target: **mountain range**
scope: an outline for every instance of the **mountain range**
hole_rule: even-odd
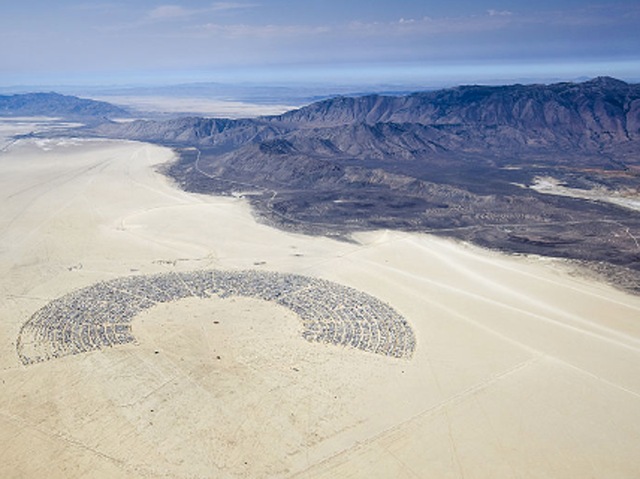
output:
[[[73,96],[50,92],[48,93],[31,93],[8,95],[0,95],[0,117],[19,117],[38,116],[61,117],[67,119],[80,119],[84,120],[98,118],[126,118],[130,116],[129,112],[119,107],[106,102],[84,99]]]
[[[504,251],[562,257],[581,261],[622,280],[640,272],[640,155],[640,86],[604,76],[586,82],[543,85],[467,86],[398,96],[376,95],[331,98],[276,116],[237,120],[190,117],[164,121],[105,122],[84,130],[86,135],[157,142],[175,148],[181,157],[165,171],[185,189],[202,193],[247,195],[261,219],[295,231],[343,236],[355,230],[390,228],[447,235]],[[625,285],[640,288],[634,280]]]

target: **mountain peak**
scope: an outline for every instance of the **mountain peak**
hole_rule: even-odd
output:
[[[618,79],[612,77],[606,76],[598,76],[584,83],[588,85],[593,85],[607,88],[626,87],[628,86],[628,83]]]
[[[84,119],[126,117],[130,114],[124,109],[106,102],[80,98],[53,92],[37,92],[33,93],[7,95],[0,95],[0,117],[23,116],[46,116]]]

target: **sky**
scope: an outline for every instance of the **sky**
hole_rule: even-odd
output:
[[[607,75],[630,81],[640,81],[640,1],[538,0],[447,0],[248,0],[228,1],[190,0],[186,1],[122,0],[0,0],[0,86],[51,84],[163,84],[197,82],[308,83],[372,83],[436,85],[509,81],[566,80]]]

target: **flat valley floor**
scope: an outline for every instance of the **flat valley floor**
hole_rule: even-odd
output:
[[[201,196],[180,191],[155,169],[174,157],[170,150],[142,143],[70,139],[9,141],[10,134],[35,128],[25,120],[0,124],[0,318],[0,476],[6,478],[262,478],[558,478],[581,477],[637,478],[640,467],[640,299],[574,274],[562,262],[541,258],[508,256],[425,235],[385,231],[357,234],[352,243],[288,233],[256,223],[244,199]],[[411,358],[394,358],[349,348],[304,340],[297,314],[277,304],[250,298],[188,298],[147,308],[130,322],[135,342],[23,366],[15,348],[23,324],[46,303],[86,286],[120,277],[211,269],[275,271],[324,279],[360,290],[390,305],[407,320],[415,334],[415,352]]]

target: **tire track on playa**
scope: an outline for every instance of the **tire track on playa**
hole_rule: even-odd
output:
[[[535,356],[543,359],[547,361],[556,363],[599,381],[611,387],[640,398],[640,393],[608,380],[598,375],[593,373],[551,354],[546,353],[512,338],[502,333],[479,322],[475,321],[451,308],[439,303],[432,301],[427,301],[432,305],[442,310],[464,322],[484,331],[506,342],[522,349]]]
[[[305,477],[310,469],[323,469],[323,466],[333,461],[338,458],[347,456],[358,450],[362,450],[369,445],[402,429],[407,425],[417,420],[431,417],[446,411],[453,406],[460,404],[486,390],[497,383],[521,372],[537,364],[544,356],[538,353],[537,355],[517,364],[506,370],[490,376],[485,380],[481,382],[463,390],[407,419],[392,426],[374,435],[323,460],[302,471],[291,476],[292,478],[299,477]]]
[[[485,380],[464,390],[429,408],[368,438],[349,447],[291,476],[295,478],[302,478],[307,476],[308,471],[313,469],[323,470],[325,466],[339,458],[348,456],[396,433],[415,421],[435,416],[442,413],[446,413],[450,408],[465,402],[487,390],[498,383],[503,381],[543,362],[555,363],[585,376],[603,383],[614,389],[624,392],[640,399],[640,394],[605,379],[567,362],[536,350],[525,345],[520,345],[526,350],[532,352],[534,356],[502,372],[492,375]],[[394,454],[383,445],[380,445],[388,454]],[[513,343],[520,344],[508,338],[503,338]],[[456,441],[451,441],[453,447]]]
[[[176,240],[168,240],[152,232],[145,233],[137,231],[128,225],[132,220],[151,214],[174,209],[213,205],[215,204],[197,195],[183,191],[169,183],[160,181],[164,177],[153,168],[158,162],[152,160],[150,151],[155,145],[142,144],[141,148],[132,153],[126,163],[126,178],[136,187],[147,190],[157,196],[157,200],[169,200],[165,203],[139,211],[134,211],[117,219],[117,229],[151,244],[177,252],[183,252],[184,248],[176,246]],[[182,243],[186,246],[193,247],[191,243]],[[205,247],[205,256],[210,252]],[[135,210],[135,206],[127,211]],[[141,160],[141,154],[146,157]],[[140,167],[141,161],[144,166]]]
[[[508,265],[505,261],[497,261],[493,258],[484,257],[474,252],[458,243],[448,243],[442,242],[441,246],[451,251],[455,249],[457,253],[464,256],[491,266],[523,276],[560,287],[569,289],[576,292],[583,293],[583,289],[565,282],[555,281],[550,278],[532,274],[523,269]],[[637,310],[640,316],[640,306],[634,306],[597,293],[594,291],[589,291],[588,295],[630,308]],[[418,248],[425,249],[424,245],[419,245],[416,238],[408,235],[406,239]],[[510,256],[488,250],[482,252],[505,256],[505,260],[511,257]],[[430,253],[434,252],[429,248]],[[483,280],[487,278],[482,276]]]
[[[167,354],[162,355],[162,364],[158,365],[142,354],[135,354],[136,358],[143,363],[148,370],[154,372],[157,378],[161,378],[159,384],[144,393],[131,402],[118,404],[119,408],[132,408],[145,402],[150,400],[167,387],[182,391],[181,396],[185,396],[184,391],[189,391],[193,394],[198,394],[207,400],[203,399],[204,403],[215,404],[219,403],[219,399],[214,392],[205,387],[190,373],[180,367],[176,359],[173,359]],[[224,458],[216,456],[210,456],[209,459],[215,464],[219,471],[225,470]],[[158,446],[158,451],[166,449],[163,443],[166,437],[148,437],[149,441]],[[239,422],[235,430],[238,431],[242,424]],[[158,477],[158,475],[153,475],[149,474],[150,477]]]
[[[479,284],[488,285],[493,289],[527,304],[536,309],[548,312],[550,316],[535,313],[530,310],[509,305],[506,301],[500,301],[431,279],[426,274],[418,276],[367,258],[356,258],[364,252],[393,243],[404,242],[422,250],[426,248],[415,235],[407,234],[399,237],[395,235],[388,239],[361,246],[353,250],[313,264],[305,269],[314,268],[319,265],[351,257],[377,268],[392,271],[414,280],[420,281],[488,303],[493,304],[537,318],[563,327],[572,329],[608,341],[635,351],[640,351],[640,339],[630,335],[585,319],[577,315],[556,307],[548,305],[513,288],[491,279],[486,275],[480,274],[452,260],[455,254],[460,254],[471,259],[511,273],[530,278],[538,282],[545,282],[551,285],[569,289],[578,293],[585,294],[584,290],[566,283],[535,275],[522,270],[464,250],[459,244],[450,244],[444,241],[438,242],[437,247],[452,251],[450,256],[432,247],[427,250],[428,256],[437,258],[450,269],[455,269]],[[610,303],[616,304],[640,313],[640,307],[589,291],[589,296],[596,297]],[[556,319],[552,319],[553,316],[562,317],[576,325],[566,324]]]
[[[84,175],[101,166],[106,166],[106,164],[112,160],[108,159],[79,169],[74,169],[70,171],[65,171],[47,178],[47,180],[36,183],[15,192],[5,197],[6,200],[8,200],[32,190],[42,187],[44,185],[50,185],[47,189],[36,197],[36,198],[51,192],[51,191],[64,185],[79,177]]]
[[[0,411],[0,415],[10,422],[23,429],[29,429],[35,431],[52,440],[66,443],[68,446],[80,449],[106,461],[121,470],[127,473],[133,473],[149,477],[157,477],[150,471],[130,466],[124,461],[104,453],[67,434],[60,431],[54,431],[44,427],[40,424],[32,423],[25,419],[5,411]]]
[[[167,178],[156,171],[153,167],[160,164],[152,159],[150,150],[153,148],[161,148],[170,151],[169,149],[143,143],[138,150],[134,151],[126,162],[126,178],[130,180],[133,184],[171,200],[176,200],[186,204],[201,203],[205,203],[205,201],[197,196],[184,191],[176,187],[172,187],[169,183],[164,183],[162,187],[151,186],[152,182],[148,181],[141,181],[138,177],[143,175],[145,179],[154,178]],[[140,156],[144,154],[145,159],[140,160]],[[144,166],[139,168],[141,162],[144,162]]]
[[[167,198],[171,202],[167,205],[158,208],[182,206],[191,206],[195,204],[203,204],[204,200],[200,199],[195,195],[184,193],[179,190],[164,185],[157,187],[151,186],[155,182],[143,181],[139,178],[160,175],[151,168],[154,163],[151,154],[152,145],[129,142],[124,142],[130,144],[137,144],[141,146],[125,158],[122,158],[117,154],[109,158],[84,166],[61,172],[50,177],[45,181],[41,181],[27,186],[6,196],[4,200],[10,200],[24,195],[32,191],[38,192],[27,200],[21,208],[3,227],[3,236],[10,232],[12,226],[24,216],[35,203],[48,195],[54,194],[57,190],[72,182],[86,177],[88,183],[109,168],[117,168],[124,172],[125,181],[130,181],[134,188],[143,188],[161,197]],[[73,195],[68,201],[55,211],[51,211],[37,224],[33,226],[29,232],[21,237],[21,244],[40,231],[45,224],[53,219],[76,199],[78,195]],[[136,212],[121,219],[120,230],[125,228],[123,223],[128,218],[142,213]],[[144,236],[145,240],[153,241],[166,246],[156,239]],[[127,210],[135,209],[136,204]]]
[[[187,382],[192,386],[194,391],[198,391],[208,398],[213,404],[216,400],[215,393],[204,387],[190,374],[186,373],[184,369],[179,366],[178,362],[167,354],[162,355],[162,363],[159,365],[155,363],[156,359],[153,361],[142,354],[134,352],[132,354],[136,360],[142,363],[158,379],[155,384],[133,401],[117,404],[118,407],[127,408],[135,406],[149,399],[166,387],[172,384],[175,386],[179,384],[181,380]],[[157,348],[157,344],[149,345],[149,350]],[[100,359],[100,357],[96,355],[96,358]],[[105,362],[104,368],[108,364]]]
[[[596,338],[636,351],[640,351],[640,339],[584,319],[579,316],[556,307],[549,306],[510,287],[491,279],[486,275],[478,273],[450,259],[455,256],[436,251],[440,246],[454,253],[460,253],[495,267],[496,266],[512,273],[519,274],[532,278],[538,281],[547,281],[552,284],[562,287],[567,287],[574,291],[585,294],[583,290],[528,273],[523,272],[518,269],[505,266],[484,258],[480,258],[470,252],[463,252],[459,245],[442,243],[426,250],[428,256],[437,258],[450,269],[455,269],[478,284],[489,285],[501,294],[516,298],[520,302],[531,305],[532,309],[547,311],[550,315],[538,313],[509,304],[505,301],[493,299],[477,293],[455,286],[450,285],[426,275],[418,275],[389,266],[367,258],[360,259],[372,267],[393,272],[416,281],[426,283],[436,287],[523,314],[564,328],[571,329]],[[603,300],[624,306],[632,310],[636,310],[640,313],[640,308],[602,296],[597,296]],[[404,240],[425,251],[425,246],[417,243],[418,239],[408,235]],[[574,324],[567,324],[557,319],[553,319],[553,316],[565,317]],[[358,249],[351,254],[358,254]]]
[[[623,341],[573,325],[566,324],[561,321],[498,301],[459,287],[449,285],[425,275],[417,275],[365,258],[357,258],[357,254],[363,251],[362,248],[343,254],[339,259],[350,256],[356,256],[355,261],[361,261],[370,267],[397,274],[411,279],[412,283],[422,282],[438,288],[516,312],[563,329],[576,332],[607,343],[637,353],[640,349],[634,345],[626,342],[637,343],[638,339],[623,333],[619,333],[608,328],[600,328],[603,333],[616,336]],[[423,296],[422,300],[471,325],[487,332],[534,355],[544,357],[564,365],[581,373],[626,393],[638,396],[637,392],[600,376],[558,357],[553,354],[544,352],[515,339],[510,336],[465,315],[439,301]],[[584,294],[582,289],[524,272],[514,267],[498,264],[502,269],[538,280],[546,281],[553,285],[564,287]],[[367,249],[402,241],[414,243],[419,240],[413,235],[408,234],[400,237],[394,237],[368,245]],[[637,307],[600,295],[596,296],[602,299],[637,311]],[[480,261],[496,266],[490,259],[476,257],[473,252],[466,252],[462,253]],[[449,249],[460,248],[460,245],[443,243]],[[484,281],[487,277],[475,274],[475,278]],[[532,305],[541,306],[539,303],[527,298]],[[428,249],[429,256],[434,254],[433,249]],[[390,278],[389,273],[383,273],[383,277]],[[468,272],[467,268],[461,268],[462,273]],[[513,292],[513,288],[506,288],[509,293]],[[583,320],[587,325],[592,325],[590,321]],[[445,262],[449,264],[448,258],[444,258]],[[437,253],[442,259],[443,253]],[[422,245],[417,246],[421,248],[426,248]],[[496,286],[505,287],[496,283]]]
[[[440,253],[430,248],[429,253],[435,256],[452,269],[480,284],[489,286],[501,296],[515,298],[520,302],[529,305],[533,309],[545,312],[546,314],[531,313],[550,320],[554,317],[562,317],[576,325],[581,325],[595,332],[616,338],[621,341],[628,341],[638,346],[630,346],[636,350],[640,350],[640,339],[586,319],[578,315],[557,307],[548,304],[524,293],[517,289],[494,280],[488,275],[479,273],[464,265],[459,262],[451,261],[453,254]],[[491,267],[497,267],[513,274],[522,274],[538,282],[546,280],[543,277],[524,273],[513,267],[507,267],[491,262]],[[443,243],[441,246],[448,250],[453,252],[453,245]],[[567,286],[563,283],[550,281],[550,283],[562,288]],[[638,311],[640,317],[640,308],[625,304],[627,308]],[[514,306],[507,305],[506,301],[498,301],[497,303],[513,308]],[[582,290],[572,287],[571,290],[584,294]],[[515,308],[520,311],[528,313],[529,309]],[[598,296],[604,301],[609,302],[609,298]],[[488,265],[489,261],[483,258],[482,262]],[[415,244],[415,239],[408,240]],[[461,253],[468,257],[469,253]],[[554,319],[559,324],[565,324]],[[474,260],[479,259],[475,255]]]
[[[465,296],[481,302],[497,306],[504,309],[515,312],[558,327],[576,332],[635,352],[640,352],[640,346],[635,346],[607,336],[573,325],[564,323],[556,319],[502,302],[494,299],[488,298],[477,293],[471,292],[459,287],[451,286],[424,276],[420,276],[402,271],[395,268],[382,265],[372,260],[363,260],[374,268],[390,270],[399,275],[410,278],[414,281],[426,283],[441,289]],[[614,336],[618,336],[634,343],[640,342],[639,340],[623,333],[619,333],[603,327],[601,329]]]
[[[61,187],[77,179],[92,173],[96,174],[102,172],[108,165],[111,160],[107,159],[95,163],[88,166],[59,174],[54,177],[50,180],[41,182],[27,187],[4,198],[5,201],[21,195],[29,191],[36,190],[44,185],[48,185],[43,192],[38,193],[28,200],[24,205],[3,227],[3,238],[12,230],[12,226],[39,200],[48,195],[53,193]],[[76,199],[75,195],[54,211],[48,213],[46,217],[44,218],[27,233],[22,236],[21,241],[23,243],[40,231],[43,225],[55,218],[58,214],[69,206]]]
[[[620,391],[640,398],[640,393],[613,381],[606,379],[601,376],[574,364],[570,360],[562,359],[555,354],[546,352],[526,344],[479,321],[475,320],[440,302],[423,297],[423,300],[457,318],[528,352],[536,357],[555,362]],[[458,288],[442,284],[434,280],[422,277],[418,277],[402,271],[394,270],[398,274],[411,277],[415,280],[422,281],[443,289],[465,295],[481,301],[500,306],[565,329],[577,332],[631,351],[637,353],[639,349],[612,339],[572,326],[523,310],[510,306]],[[394,268],[387,267],[371,262],[373,266],[389,270]]]

